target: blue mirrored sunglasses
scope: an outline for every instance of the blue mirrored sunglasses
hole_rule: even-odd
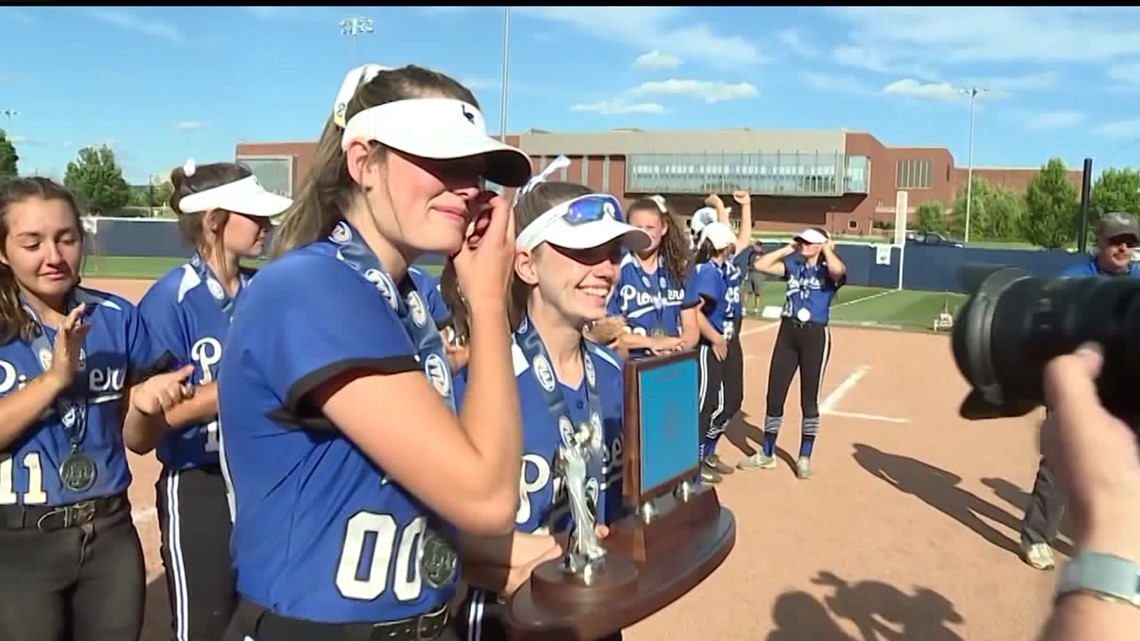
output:
[[[596,194],[591,194],[574,199],[567,206],[567,211],[562,217],[568,224],[575,225],[599,221],[605,217],[611,217],[620,222],[625,222],[619,201],[612,196]]]

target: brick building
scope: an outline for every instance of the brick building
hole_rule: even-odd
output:
[[[537,170],[562,153],[571,159],[570,167],[559,172],[558,178],[577,182],[630,200],[649,194],[664,194],[676,214],[689,216],[709,192],[728,193],[737,188],[748,189],[753,195],[758,230],[791,230],[810,225],[821,226],[837,234],[872,234],[873,221],[893,221],[897,190],[908,190],[911,215],[917,206],[932,199],[950,204],[958,187],[966,182],[967,168],[958,166],[947,148],[886,146],[869,133],[840,130],[759,130],[743,128],[699,131],[652,131],[624,129],[592,133],[560,133],[532,130],[508,137],[508,141],[529,153]],[[308,170],[315,142],[238,143],[236,159],[248,165],[269,189],[291,196]],[[995,183],[1021,192],[1039,169],[974,167],[974,174]],[[1070,179],[1079,189],[1082,171],[1070,170]]]

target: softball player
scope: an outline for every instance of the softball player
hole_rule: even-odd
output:
[[[247,168],[233,163],[196,164],[189,161],[171,173],[173,192],[169,205],[178,216],[183,239],[196,252],[188,263],[175,268],[158,280],[143,298],[138,307],[159,352],[170,352],[178,362],[194,365],[193,381],[199,386],[195,400],[180,405],[166,417],[174,431],[157,431],[135,452],[142,454],[157,446],[157,456],[163,468],[156,486],[156,502],[162,539],[161,549],[170,600],[175,641],[217,641],[226,629],[237,602],[229,550],[231,518],[219,461],[216,379],[235,303],[253,273],[241,267],[240,259],[260,257],[271,217],[281,214],[293,201],[266,191]]]
[[[834,251],[833,245],[826,232],[818,228],[808,228],[795,237],[793,243],[762,256],[757,263],[757,269],[787,281],[786,298],[769,368],[764,438],[761,451],[740,461],[737,466],[743,469],[772,469],[776,466],[775,445],[783,419],[784,402],[793,377],[798,369],[800,374],[802,421],[801,443],[796,465],[797,478],[808,479],[812,474],[811,458],[819,424],[818,396],[831,350],[829,324],[830,308],[838,289],[846,283],[846,266]]]
[[[733,364],[736,359],[742,360],[737,334],[740,284],[739,271],[734,268],[730,259],[736,238],[730,227],[720,221],[709,223],[702,228],[696,258],[696,266],[692,286],[701,300],[700,330],[702,339],[699,347],[700,411],[701,459],[704,463],[701,475],[706,482],[717,483],[733,470],[715,456],[716,445],[731,415],[727,415],[728,401],[734,394],[742,394],[743,381]],[[732,386],[741,386],[741,391],[737,392]]]
[[[674,221],[662,197],[656,196],[634,202],[628,209],[627,220],[649,236],[650,244],[640,252],[626,252],[622,258],[618,281],[607,309],[607,316],[624,318],[627,330],[619,335],[615,348],[633,358],[693,348],[699,339],[697,312],[699,298],[685,286],[691,272],[691,256],[687,248],[684,233]]]
[[[132,304],[118,296],[78,286],[83,235],[77,205],[68,190],[45,178],[12,178],[0,184],[0,524],[0,639],[19,641],[136,641],[141,631],[145,589],[144,562],[126,491],[131,481],[123,440],[163,422],[163,410],[182,400],[187,391],[181,383],[192,371],[189,367],[131,385],[157,362],[145,327]]]
[[[457,555],[451,543],[455,528],[488,536],[510,531],[517,506],[521,429],[504,302],[513,254],[513,229],[506,201],[478,188],[484,178],[509,187],[524,184],[531,172],[528,156],[488,136],[474,95],[449,77],[417,66],[389,70],[368,64],[348,74],[323,134],[304,190],[274,235],[276,260],[258,272],[237,304],[218,380],[223,464],[235,505],[232,549],[240,601],[225,639],[262,641],[345,638],[407,640],[455,638],[446,613],[458,576]],[[462,414],[456,417],[451,378],[441,338],[406,267],[425,252],[452,255],[471,314],[471,384]]]
[[[523,420],[523,453],[515,534],[507,538],[463,537],[464,579],[475,587],[456,620],[467,641],[504,641],[508,638],[500,594],[510,594],[527,579],[537,564],[561,555],[568,521],[565,496],[555,487],[553,467],[559,446],[571,444],[574,427],[593,422],[602,430],[601,469],[595,469],[587,487],[602,525],[625,516],[621,498],[621,442],[624,401],[621,361],[615,353],[583,338],[582,327],[606,314],[606,301],[619,280],[622,247],[641,252],[652,241],[646,232],[624,223],[618,199],[577,184],[544,181],[542,174],[525,188],[514,209],[519,228],[512,306],[520,322],[514,333],[513,354]]]

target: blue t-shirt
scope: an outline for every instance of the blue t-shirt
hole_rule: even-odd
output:
[[[682,330],[681,311],[700,304],[699,297],[685,283],[690,281],[693,270],[689,268],[686,282],[678,282],[659,264],[654,273],[646,273],[635,255],[627,251],[621,262],[618,281],[613,294],[607,304],[607,316],[624,316],[630,331],[643,336],[651,335],[656,328],[668,336],[680,337]],[[631,350],[631,357],[644,355],[649,350]]]
[[[1061,277],[1078,277],[1101,276],[1115,277],[1118,276],[1140,276],[1140,263],[1133,262],[1129,264],[1128,268],[1121,272],[1106,272],[1102,271],[1097,261],[1095,255],[1087,261],[1073,265],[1066,269],[1061,273]]]
[[[737,324],[730,315],[732,311],[732,304],[729,299],[729,284],[722,270],[722,266],[712,261],[707,261],[697,265],[690,285],[702,300],[701,310],[712,327],[730,341],[738,330]],[[708,343],[702,335],[701,343]],[[739,298],[739,283],[736,290]]]
[[[785,273],[783,279],[787,284],[782,317],[824,325],[828,324],[830,319],[830,307],[837,291],[846,283],[846,274],[837,281],[832,279],[828,271],[826,258],[821,256],[816,264],[810,266],[802,254],[796,253],[784,259]],[[801,314],[801,310],[806,310],[807,317]]]
[[[416,266],[410,266],[407,271],[408,275],[414,283],[416,288],[421,294],[429,313],[437,325],[442,324],[449,320],[452,314],[442,295],[440,279],[426,271]]]
[[[218,380],[223,463],[235,504],[231,549],[240,595],[283,616],[328,623],[393,621],[426,613],[447,602],[454,595],[455,583],[436,589],[425,582],[418,567],[431,511],[383,471],[306,400],[309,393],[347,369],[366,368],[389,373],[421,370],[416,349],[395,310],[363,275],[336,257],[337,247],[321,241],[290,252],[259,271],[237,304]],[[415,287],[407,277],[399,285],[404,296]],[[384,420],[383,408],[377,408],[376,420]]]
[[[516,532],[549,534],[566,531],[570,526],[570,513],[564,488],[556,481],[554,467],[558,448],[565,443],[555,416],[550,411],[532,367],[518,343],[512,343],[512,355],[520,399],[523,430],[523,453],[519,492],[520,500],[516,518]],[[622,464],[624,393],[621,359],[613,350],[587,342],[587,351],[596,376],[596,389],[600,399],[603,429],[603,449],[600,466],[592,470],[587,493],[594,492],[599,524],[612,524],[628,515],[622,500]],[[576,425],[590,421],[586,376],[576,389],[558,382],[558,389],[565,400],[570,420]],[[472,589],[464,616],[469,630],[469,641],[478,641],[482,627],[477,624],[483,613],[481,603],[495,600],[496,596],[479,589]],[[466,367],[456,376],[456,392],[460,401],[466,392]]]
[[[187,264],[171,270],[153,285],[140,302],[139,311],[146,324],[157,353],[170,352],[179,366],[192,363],[196,369],[189,381],[197,386],[216,381],[230,321],[208,289],[208,285],[191,265]],[[157,457],[167,470],[179,470],[218,464],[218,422],[216,418],[173,431],[156,448]],[[243,272],[243,283],[252,273]]]
[[[72,387],[59,398],[86,398],[86,426],[79,449],[97,464],[97,477],[93,487],[81,493],[63,487],[58,470],[73,450],[56,406],[52,405],[37,422],[28,428],[12,443],[0,451],[0,505],[57,506],[113,495],[126,491],[131,481],[122,435],[127,390],[137,375],[153,366],[158,359],[152,348],[152,343],[135,306],[121,297],[88,288],[78,288],[77,297],[87,305],[85,322],[91,325],[81,353],[80,369],[76,372]],[[41,358],[30,343],[17,339],[0,347],[0,398],[11,394],[42,374]],[[44,327],[47,344],[54,344],[56,329]],[[46,353],[42,362],[50,364],[51,352]]]

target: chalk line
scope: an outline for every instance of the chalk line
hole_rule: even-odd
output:
[[[887,422],[901,424],[909,423],[909,420],[901,418],[869,414],[831,410],[827,411],[821,411],[821,414],[830,416]]]
[[[835,405],[859,382],[870,368],[868,364],[856,369],[833,390],[824,399],[819,405],[819,409],[821,413],[825,413],[830,412]]]
[[[880,292],[867,296],[862,297],[852,300],[834,304],[831,308],[833,309],[870,300],[895,293],[899,290],[892,290],[894,289]]]

